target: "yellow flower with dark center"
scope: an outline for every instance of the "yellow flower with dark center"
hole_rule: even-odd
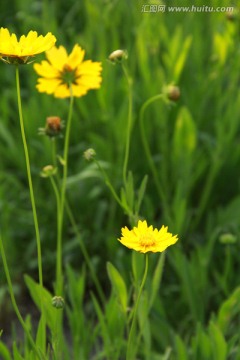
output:
[[[160,230],[154,229],[152,225],[148,227],[147,222],[139,220],[137,226],[130,230],[126,227],[122,229],[122,236],[119,240],[124,246],[142,253],[151,252],[162,252],[169,246],[175,244],[178,240],[177,235],[173,235],[168,232],[168,227],[162,226]]]
[[[101,74],[102,67],[100,62],[92,62],[91,60],[83,61],[85,52],[77,43],[70,54],[68,55],[66,50],[62,45],[59,48],[55,47],[46,52],[47,60],[43,60],[40,64],[34,64],[34,68],[37,74],[41,76],[38,80],[37,88],[39,92],[51,94],[58,98],[66,98],[71,96],[71,92],[74,97],[80,97],[86,94],[88,90],[100,88],[101,82],[102,81]]]
[[[17,37],[14,33],[10,34],[8,28],[0,28],[0,56],[2,60],[8,63],[15,64],[24,64],[28,63],[29,58],[46,51],[53,47],[56,41],[56,37],[49,32],[46,36],[39,35],[36,31],[29,31],[28,36],[22,35],[18,41]]]

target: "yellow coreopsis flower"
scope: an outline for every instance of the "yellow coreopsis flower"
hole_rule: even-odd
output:
[[[169,246],[175,244],[178,240],[177,235],[173,236],[172,234],[168,232],[168,227],[162,226],[160,230],[154,229],[152,225],[148,227],[147,222],[139,220],[137,226],[130,230],[126,227],[122,229],[122,236],[119,240],[124,246],[142,253],[151,252],[162,252]]]
[[[91,60],[83,61],[85,52],[77,43],[69,55],[63,46],[55,47],[46,52],[47,61],[46,59],[39,64],[34,64],[35,71],[41,76],[38,80],[37,88],[39,92],[51,94],[58,98],[66,98],[71,96],[71,92],[74,97],[80,97],[86,94],[91,89],[99,89],[102,80],[101,75],[102,66],[100,62],[92,62]]]
[[[50,32],[45,36],[40,35],[39,37],[37,31],[29,31],[28,36],[22,35],[18,41],[17,37],[14,33],[10,34],[8,29],[0,27],[0,56],[2,60],[8,63],[13,64],[26,64],[30,58],[40,53],[44,52],[48,50],[55,44],[56,40],[55,36]]]

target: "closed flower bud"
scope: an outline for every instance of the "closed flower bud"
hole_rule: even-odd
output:
[[[174,85],[169,85],[167,88],[167,96],[169,100],[173,101],[177,101],[180,97],[181,94],[180,91],[179,87],[178,87]]]
[[[96,153],[94,149],[90,148],[88,149],[83,153],[83,157],[88,161],[90,161],[95,157]]]
[[[46,178],[52,176],[56,174],[57,170],[57,168],[52,166],[53,165],[48,165],[44,167],[41,172],[41,176]]]
[[[237,18],[237,11],[235,10],[231,11],[227,11],[226,13],[226,16],[227,20],[234,22]]]
[[[52,303],[53,307],[57,308],[58,309],[63,309],[65,305],[65,303],[64,299],[60,296],[54,296],[52,299]]]
[[[62,135],[63,123],[59,116],[51,116],[46,118],[46,123],[45,128],[40,128],[39,130],[39,134],[44,135],[46,135],[52,138],[53,137],[61,136]]]
[[[112,52],[109,56],[109,60],[113,62],[121,62],[123,60],[127,59],[128,57],[127,51],[126,50],[122,50],[118,49],[120,50],[116,50]]]
[[[232,244],[236,243],[237,239],[238,238],[234,235],[230,233],[225,233],[223,234],[219,237],[220,244],[221,243],[226,245],[227,244]]]

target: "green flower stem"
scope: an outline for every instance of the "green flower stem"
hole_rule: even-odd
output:
[[[53,339],[52,344],[54,351],[55,354],[58,359],[60,359],[60,355],[61,351],[60,346],[61,345],[63,340],[62,327],[62,312],[56,309],[55,314],[55,320],[54,327],[52,330],[53,334],[52,339]],[[54,176],[50,176],[50,179],[53,190],[55,195],[57,208],[57,232],[59,235],[61,231],[60,224],[61,226],[61,221],[60,217],[61,213],[61,201],[59,189],[54,178]]]
[[[79,241],[79,244],[83,255],[85,259],[86,263],[89,268],[92,278],[98,292],[99,297],[104,305],[106,303],[106,299],[103,291],[96,275],[89,256],[86,248],[82,238],[80,234],[73,214],[68,201],[66,197],[65,199],[65,208],[69,219],[75,233]],[[55,195],[57,204],[57,208],[60,209],[60,197],[57,184],[56,183],[52,177],[51,176],[51,181],[52,185]],[[53,139],[52,144],[52,160],[55,167],[56,165],[56,144],[55,139]],[[57,180],[59,180],[58,177]]]
[[[136,302],[134,308],[133,313],[133,317],[128,340],[127,349],[126,360],[132,360],[136,359],[133,357],[135,347],[134,344],[135,328],[136,330],[137,315],[139,303],[144,286],[146,281],[148,269],[148,255],[146,252],[145,259],[145,268],[143,277],[139,290]]]
[[[51,142],[52,156],[53,166],[57,168],[57,163],[56,148],[56,140],[57,139],[53,138],[52,137]]]
[[[6,276],[8,287],[9,292],[12,304],[17,317],[24,330],[31,345],[38,359],[41,360],[44,358],[41,354],[37,347],[21,315],[18,307],[16,301],[13,290],[13,287],[10,274],[3,243],[1,235],[0,236],[0,250],[3,263],[4,271]]]
[[[17,97],[19,113],[20,126],[25,156],[26,167],[29,186],[30,197],[31,201],[33,216],[35,229],[37,248],[38,268],[39,278],[39,282],[41,289],[41,294],[40,305],[41,313],[44,319],[45,319],[44,312],[42,295],[43,283],[42,259],[41,250],[41,243],[39,227],[38,222],[37,212],[35,203],[35,199],[32,181],[29,155],[27,143],[25,132],[24,125],[22,110],[21,95],[20,88],[19,69],[17,64],[16,67],[16,79]],[[45,325],[45,321],[43,321],[42,323],[43,329],[42,327],[42,332],[44,335],[45,329],[44,331]]]
[[[105,183],[108,187],[113,196],[116,201],[127,214],[130,218],[134,215],[133,214],[132,212],[127,205],[128,204],[123,204],[121,200],[117,194],[110,181],[105,171],[102,167],[98,161],[99,160],[94,159],[93,160],[96,164],[98,168],[102,174],[105,181]]]
[[[197,227],[201,220],[207,205],[210,195],[211,192],[214,185],[214,182],[216,178],[220,168],[222,165],[220,158],[217,153],[216,159],[209,171],[207,179],[204,187],[202,191],[202,194],[195,219],[193,220],[191,226],[193,230]]]
[[[144,116],[145,112],[149,105],[158,100],[164,99],[164,94],[159,94],[157,95],[152,97],[145,102],[142,106],[140,110],[140,120],[139,118],[141,136],[144,149],[149,166],[153,176],[157,191],[159,196],[162,201],[164,209],[166,213],[167,218],[170,219],[170,212],[166,196],[164,191],[163,190],[158,177],[158,173],[154,162],[151,153],[146,135],[146,133],[144,125]]]
[[[83,255],[87,265],[89,269],[94,283],[98,292],[99,298],[100,298],[103,305],[106,304],[106,299],[103,291],[95,272],[90,258],[82,238],[79,232],[77,225],[70,207],[67,201],[66,202],[66,210],[70,221],[74,231],[79,241],[79,244]]]
[[[122,62],[122,66],[124,74],[127,80],[128,86],[128,100],[129,104],[128,111],[128,117],[126,135],[126,140],[125,153],[123,167],[123,181],[126,188],[127,180],[127,171],[129,155],[130,145],[131,134],[132,124],[132,110],[133,106],[132,91],[132,81],[124,64]]]
[[[73,109],[74,97],[73,97],[71,85],[70,86],[70,93],[71,91],[69,110],[66,129],[65,138],[64,148],[63,163],[63,177],[61,186],[60,205],[60,210],[58,216],[58,226],[57,247],[57,251],[56,274],[56,293],[58,296],[62,295],[63,289],[62,261],[62,241],[63,223],[65,203],[66,187],[67,178],[68,172],[68,160],[69,144],[70,134],[72,119]]]
[[[59,190],[55,181],[53,177],[54,176],[50,176],[51,185],[52,185],[56,200],[57,208],[57,214],[60,214],[60,195]]]
[[[163,251],[160,255],[156,266],[155,271],[158,271],[158,286],[153,288],[149,299],[149,305],[145,315],[145,319],[147,319],[148,316],[153,305],[155,299],[157,295],[157,291],[159,291],[161,285],[163,272],[165,261],[166,255],[166,251]],[[140,343],[143,330],[142,330],[144,327],[144,323],[143,323],[140,331],[137,338],[137,348],[139,344]],[[156,276],[156,273],[153,275]],[[160,272],[159,270],[160,268]]]

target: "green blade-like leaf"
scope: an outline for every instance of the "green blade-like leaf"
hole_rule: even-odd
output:
[[[227,344],[223,335],[221,331],[217,325],[212,322],[211,322],[209,326],[209,332],[211,337],[212,343],[212,347],[214,356],[213,359],[216,360],[226,360],[227,358]]]
[[[41,314],[41,317],[38,326],[37,334],[36,339],[36,345],[44,354],[46,350],[46,330],[45,326],[42,326],[44,322],[43,314]]]
[[[219,313],[218,311],[217,323],[222,332],[225,333],[230,325],[232,319],[236,314],[240,312],[240,287],[238,287],[226,301],[224,301],[220,308]]]
[[[11,354],[10,353],[6,345],[2,342],[0,342],[0,353],[1,359],[6,360],[12,360]]]
[[[159,257],[159,259],[156,267],[154,272],[151,284],[151,289],[150,304],[150,308],[151,308],[153,304],[159,290],[161,283],[162,276],[165,259],[165,252],[163,252]]]
[[[135,210],[136,214],[138,214],[140,209],[141,204],[145,193],[148,179],[148,177],[149,176],[145,175],[141,183],[140,187],[138,191],[137,201],[136,203]]]
[[[43,305],[46,317],[46,321],[50,329],[54,329],[55,317],[55,312],[57,311],[52,305],[52,296],[49,291],[45,289],[46,288],[41,289],[40,285],[37,283],[27,275],[24,276],[25,282],[30,292],[32,298],[35,304],[38,308],[40,311],[41,307],[41,295],[42,297]]]
[[[185,345],[183,341],[180,337],[180,336],[177,335],[175,338],[175,346],[178,360],[179,359],[184,360],[188,360],[187,350],[187,346]]]
[[[127,311],[127,306],[128,300],[127,289],[124,281],[122,277],[116,268],[109,262],[107,264],[107,269],[108,275],[112,285],[113,289],[115,292],[124,313],[128,312]]]

